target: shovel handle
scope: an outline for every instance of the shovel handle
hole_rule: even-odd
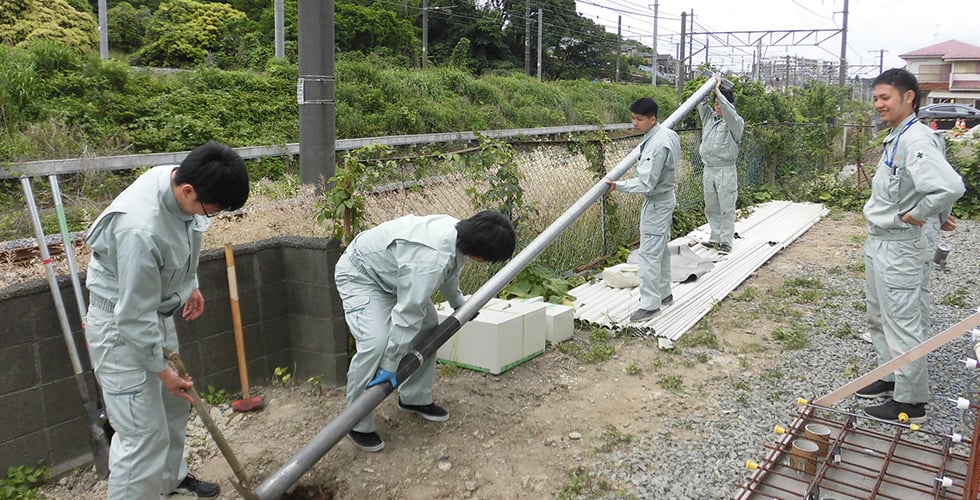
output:
[[[187,391],[192,399],[192,404],[196,412],[213,438],[216,444],[235,474],[243,485],[250,485],[250,480],[225,438],[211,417],[204,403],[195,388],[191,387]],[[183,378],[189,377],[187,371],[178,353],[165,348],[164,355],[171,367]]]

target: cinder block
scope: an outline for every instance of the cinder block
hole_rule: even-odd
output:
[[[482,309],[477,317],[467,323],[448,341],[438,351],[437,356],[441,361],[492,374],[499,374],[523,363],[543,353],[545,345],[544,328],[544,306],[540,305],[523,304],[516,305],[508,301],[494,299]],[[436,309],[441,321],[452,314],[452,309],[444,303]]]

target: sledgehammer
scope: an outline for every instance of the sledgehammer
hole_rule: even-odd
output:
[[[232,243],[226,243],[224,248],[225,252],[231,311],[232,315],[234,336],[238,361],[240,379],[242,390],[242,399],[232,401],[232,409],[237,412],[245,412],[262,409],[265,405],[264,400],[259,396],[249,397],[249,385],[243,335],[243,331],[240,310],[234,256]]]
[[[244,471],[240,463],[219,429],[212,419],[209,412],[195,389],[192,386],[187,392],[191,396],[194,409],[211,435],[222,454],[231,467],[235,475],[243,485],[250,485],[250,480]],[[164,355],[170,365],[177,373],[181,378],[189,378],[186,369],[181,360],[179,354],[170,350],[165,348]]]

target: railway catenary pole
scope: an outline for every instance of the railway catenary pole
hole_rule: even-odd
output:
[[[594,203],[608,191],[607,180],[617,180],[633,166],[639,154],[638,145],[599,181],[481,287],[460,307],[450,316],[437,326],[434,332],[401,359],[397,373],[397,380],[405,380],[429,357],[435,355],[439,347],[448,340],[512,279],[574,222]],[[251,499],[269,500],[278,499],[310,469],[364,417],[378,406],[393,390],[390,384],[380,384],[367,389],[361,396],[345,409],[281,467],[270,475],[252,492],[235,485],[245,497]],[[697,103],[708,95],[715,87],[715,78],[709,78],[693,95],[684,102],[661,124],[669,128],[676,124],[695,108]]]

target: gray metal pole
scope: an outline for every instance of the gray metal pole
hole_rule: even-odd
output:
[[[538,27],[537,50],[537,77],[540,82],[542,79],[542,71],[543,33],[543,9],[539,8],[537,12],[538,16]]]
[[[515,257],[471,296],[468,300],[421,342],[401,359],[396,376],[396,380],[406,380],[427,358],[435,355],[439,347],[447,341],[491,299],[495,296],[537,256],[544,250],[594,203],[608,192],[607,180],[617,180],[634,165],[639,155],[639,145],[620,161],[603,179],[599,181]],[[360,397],[348,406],[285,464],[266,478],[254,492],[244,492],[244,497],[265,500],[278,499],[363,418],[380,404],[393,390],[390,384],[380,384],[367,389]],[[696,105],[714,89],[715,81],[712,77],[660,124],[670,128],[693,110]]]
[[[652,56],[652,85],[657,86],[658,66],[657,39],[658,33],[658,15],[659,3],[658,1],[654,3],[654,21],[653,25]]]
[[[847,63],[846,56],[848,23],[849,5],[849,0],[844,0],[843,11],[841,51],[840,52],[840,63],[838,84],[842,86],[846,85],[847,69]],[[841,105],[843,108],[843,96],[841,99]]]
[[[300,158],[301,180],[302,184],[311,184],[322,190],[335,172],[336,164],[335,98],[334,49],[334,0],[298,0],[299,41],[299,73],[297,91],[300,127]]]
[[[422,11],[422,63],[421,65],[422,69],[426,69],[428,60],[428,9],[429,11],[428,0],[423,0]]]
[[[107,0],[98,0],[99,41],[100,57],[103,60],[107,60],[109,55],[108,31],[107,18]]]
[[[274,57],[281,58],[285,57],[284,50],[284,0],[274,0],[274,21],[275,27],[274,44]]]
[[[685,81],[685,59],[685,46],[687,20],[686,19],[687,13],[682,11],[681,16],[681,30],[679,48],[679,55],[677,63],[676,89],[679,95],[683,92]]]

